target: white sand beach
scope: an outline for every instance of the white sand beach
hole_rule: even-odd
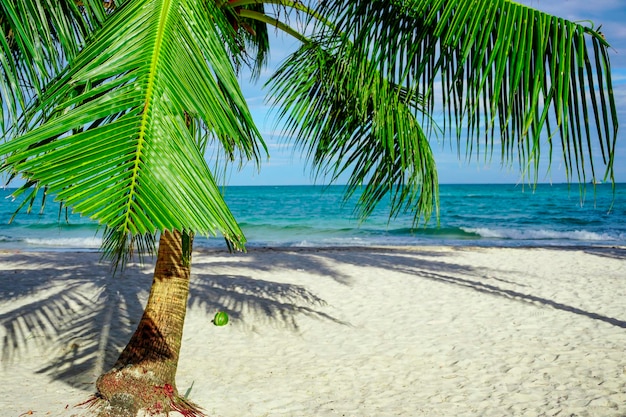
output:
[[[232,255],[222,251],[195,251],[191,293],[177,381],[181,393],[191,387],[190,397],[211,416],[233,417],[260,416],[580,416],[626,417],[626,248],[484,248],[422,247],[418,248],[355,248],[251,249],[249,253]],[[93,391],[96,377],[114,362],[141,315],[151,281],[152,264],[130,266],[121,276],[111,279],[108,265],[99,263],[98,253],[0,252],[1,416],[83,416],[87,411],[75,405],[86,400]],[[232,320],[223,328],[210,324],[217,310],[227,310]]]

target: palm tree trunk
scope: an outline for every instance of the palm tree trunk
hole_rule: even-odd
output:
[[[96,384],[98,391],[97,400],[104,400],[101,416],[135,416],[138,410],[142,409],[154,413],[166,413],[174,409],[186,416],[202,415],[196,407],[178,395],[175,382],[189,289],[191,250],[192,237],[177,231],[167,232],[161,234],[153,282],[147,304],[139,325],[111,371],[100,376]]]

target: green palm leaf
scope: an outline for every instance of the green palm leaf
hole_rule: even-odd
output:
[[[265,5],[261,3],[256,3],[240,5],[232,1],[222,6],[229,20],[237,32],[240,44],[240,51],[244,53],[244,58],[252,70],[251,74],[253,79],[258,79],[262,70],[268,63],[269,41],[269,35],[267,25],[262,21],[251,19],[247,19],[241,16],[241,11],[249,11],[264,16],[265,14]]]
[[[613,153],[618,123],[609,70],[608,45],[600,32],[529,8],[508,0],[398,0],[363,2],[321,2],[323,14],[332,16],[336,26],[332,30],[353,44],[357,59],[374,61],[388,80],[428,98],[427,112],[431,115],[436,106],[436,88],[443,98],[444,128],[455,133],[459,140],[465,137],[469,154],[485,149],[488,156],[499,142],[503,158],[509,161],[518,159],[522,170],[537,174],[543,141],[552,150],[554,138],[559,137],[568,176],[577,176],[579,181],[586,182],[588,169],[596,179],[596,160],[591,141],[599,143],[601,160],[606,168],[604,178],[613,178]]]
[[[244,158],[258,158],[260,139],[238,86],[223,39],[232,30],[219,10],[209,3],[181,0],[133,0],[112,15],[58,81],[51,85],[28,112],[29,132],[0,146],[0,154],[8,155],[2,169],[21,173],[30,181],[45,185],[50,193],[77,212],[95,219],[108,228],[106,248],[114,252],[123,251],[138,236],[149,235],[159,230],[188,230],[208,234],[219,230],[238,247],[242,247],[244,239],[239,227],[226,206],[203,158],[203,151],[190,126],[203,126],[212,138],[233,158],[238,151]]]
[[[402,209],[414,210],[428,218],[431,208],[437,204],[436,174],[428,139],[436,126],[430,117],[436,110],[443,109],[443,131],[454,134],[460,147],[464,137],[468,156],[484,153],[488,159],[499,144],[503,161],[518,161],[522,172],[536,179],[542,150],[552,159],[553,146],[560,144],[568,178],[577,175],[579,182],[587,182],[587,171],[596,180],[596,166],[599,161],[606,167],[604,177],[613,179],[613,161],[618,120],[611,85],[607,43],[598,31],[539,12],[507,0],[411,0],[355,2],[347,1],[320,1],[315,13],[325,19],[311,19],[317,41],[310,41],[287,61],[270,81],[271,93],[282,109],[278,114],[288,130],[306,150],[318,172],[329,173],[333,179],[350,169],[348,196],[366,183],[361,199],[363,215],[367,216],[376,204],[391,193],[392,215]]]
[[[0,26],[2,33],[0,40],[0,96],[3,105],[0,109],[0,128],[3,133],[17,121],[22,109],[26,108],[34,96],[41,94],[47,83],[56,76],[79,51],[84,41],[96,28],[100,27],[106,16],[106,12],[101,1],[87,1],[78,6],[76,0],[1,0],[0,5]]]
[[[335,43],[309,42],[293,55],[270,80],[271,95],[281,107],[278,117],[285,122],[285,127],[307,151],[309,158],[317,168],[318,174],[330,174],[332,181],[346,171],[350,171],[346,199],[356,193],[365,184],[360,197],[358,209],[362,218],[367,217],[379,201],[387,195],[391,196],[391,216],[397,215],[402,209],[414,210],[416,224],[422,216],[428,219],[437,201],[437,172],[428,139],[416,119],[411,108],[422,108],[420,98],[409,94],[406,89],[389,82],[373,65],[373,61],[352,59],[351,43]]]

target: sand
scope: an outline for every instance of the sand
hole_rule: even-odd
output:
[[[194,252],[192,287],[177,380],[179,391],[186,392],[211,416],[235,417],[267,416],[626,416],[626,248],[479,248],[424,247],[406,248],[251,249],[247,254],[231,255],[221,251]],[[132,265],[114,280],[96,253],[28,253],[0,252],[1,416],[83,416],[86,410],[74,407],[92,394],[96,377],[110,366],[134,329],[149,292],[152,265]],[[210,321],[217,310],[227,310],[232,320],[226,327],[214,327]]]

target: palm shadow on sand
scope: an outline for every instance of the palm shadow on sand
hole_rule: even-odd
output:
[[[0,260],[0,357],[5,364],[29,355],[44,356],[46,364],[37,371],[78,388],[91,392],[97,376],[111,367],[130,338],[142,314],[152,279],[152,263],[141,266],[132,264],[114,278],[108,264],[99,262],[99,253],[32,253],[16,255],[24,266],[2,271],[2,260]],[[190,309],[201,309],[208,317],[217,310],[227,310],[234,320],[245,320],[244,311],[255,311],[255,320],[298,331],[297,316],[305,315],[338,323],[342,323],[322,310],[326,302],[303,286],[254,279],[254,272],[247,274],[192,274],[189,303]],[[305,267],[318,271],[325,268],[313,261]]]
[[[99,254],[39,253],[20,256],[24,266],[0,271],[0,312],[1,358],[3,363],[7,363],[35,349],[47,356],[46,364],[38,371],[85,391],[92,391],[95,380],[100,373],[110,368],[129,339],[142,313],[152,279],[152,265],[128,267],[122,275],[114,278],[108,265],[99,263]],[[350,325],[341,317],[334,317],[327,312],[326,301],[305,286],[257,279],[258,271],[297,271],[311,274],[314,279],[330,279],[342,285],[350,285],[358,278],[341,272],[346,265],[400,272],[416,279],[427,279],[501,298],[503,301],[529,303],[537,306],[557,309],[626,329],[626,321],[589,311],[532,294],[531,290],[520,290],[524,283],[512,283],[498,278],[498,272],[450,263],[451,252],[422,250],[380,249],[355,250],[335,248],[331,249],[281,250],[287,254],[268,262],[267,255],[275,250],[254,250],[245,255],[226,257],[224,252],[212,251],[220,255],[213,261],[209,252],[193,265],[189,309],[199,309],[210,319],[216,310],[227,310],[234,320],[246,322],[246,312],[254,311],[254,320],[298,332],[298,319],[302,315],[325,321],[334,325]],[[611,251],[608,256],[625,258],[626,251]]]
[[[35,354],[49,358],[46,365],[38,371],[78,388],[86,388],[92,385],[97,375],[115,362],[120,349],[128,340],[143,311],[140,287],[149,285],[151,277],[138,268],[132,267],[113,280],[110,268],[100,263],[98,253],[38,253],[19,256],[25,267],[0,272],[0,301],[4,307],[0,311],[0,327],[4,332],[1,342],[1,355],[3,363],[9,363],[23,355]]]
[[[626,320],[615,318],[589,311],[575,306],[562,303],[527,292],[506,288],[506,284],[513,284],[517,287],[524,287],[524,283],[518,282],[514,283],[498,278],[498,270],[468,267],[449,263],[440,258],[447,252],[436,252],[381,248],[356,253],[349,257],[351,264],[363,267],[374,267],[406,273],[422,278],[466,288],[475,291],[513,301],[553,308],[582,316],[622,328],[626,328]],[[582,249],[586,253],[595,256],[626,260],[626,249],[618,248],[594,248],[590,247]],[[340,252],[328,252],[327,256],[340,263],[345,259]],[[557,250],[582,250],[575,247],[558,247]],[[421,258],[417,263],[414,258],[407,256],[419,254]],[[489,282],[484,281],[487,276]],[[492,284],[491,281],[500,281]]]

